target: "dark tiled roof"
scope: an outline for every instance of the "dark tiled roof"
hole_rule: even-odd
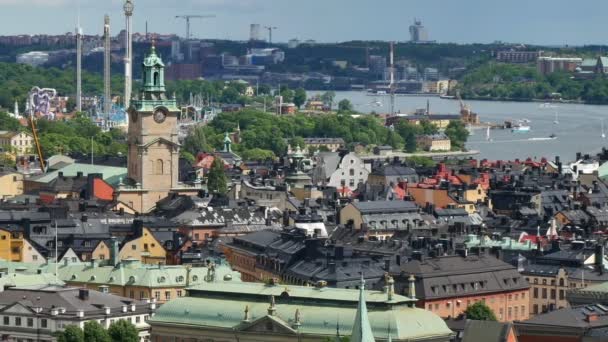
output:
[[[365,202],[354,202],[353,204],[362,214],[381,213],[408,212],[418,211],[418,208],[414,202],[406,201],[367,201]]]
[[[377,169],[373,170],[372,175],[389,176],[405,176],[416,175],[416,170],[412,168],[408,167],[392,165],[385,165]]]
[[[569,308],[565,308],[539,315],[536,316],[526,321],[517,323],[515,324],[524,326],[529,325],[537,325],[544,326],[549,330],[551,326],[563,328],[565,327],[576,328],[588,328],[602,326],[608,326],[608,307],[601,305],[589,305],[587,306],[580,306]],[[597,314],[597,320],[589,322],[587,320],[587,316],[594,313]]]
[[[467,320],[464,332],[463,342],[478,342],[482,341],[487,342],[506,342],[510,331],[512,330],[512,323],[505,323],[490,321]]]

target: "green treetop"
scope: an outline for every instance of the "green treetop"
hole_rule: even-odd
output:
[[[211,166],[211,168],[208,174],[207,185],[208,190],[212,193],[225,194],[227,191],[227,179],[224,168],[224,163],[222,159],[218,156],[216,156]]]
[[[497,321],[496,317],[494,313],[485,303],[481,302],[477,302],[467,307],[464,313],[466,314],[467,319],[478,320]]]
[[[110,325],[108,332],[111,338],[111,342],[139,342],[139,334],[137,328],[131,323],[125,320],[118,320]]]
[[[108,332],[96,321],[88,321],[84,323],[84,340],[88,342],[111,342],[110,336]]]

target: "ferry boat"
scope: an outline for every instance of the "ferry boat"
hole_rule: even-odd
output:
[[[519,122],[512,127],[512,132],[515,133],[528,133],[530,130],[530,126],[522,122]]]

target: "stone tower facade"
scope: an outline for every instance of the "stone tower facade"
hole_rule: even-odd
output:
[[[154,208],[157,201],[167,196],[170,191],[178,187],[179,166],[179,156],[180,146],[178,142],[178,131],[177,124],[180,111],[175,99],[170,99],[166,96],[164,80],[164,65],[161,58],[157,54],[153,45],[150,52],[143,62],[143,90],[141,94],[132,100],[128,110],[129,116],[128,143],[128,176],[131,183],[129,187],[123,186],[119,188],[119,200],[141,213],[147,212]]]

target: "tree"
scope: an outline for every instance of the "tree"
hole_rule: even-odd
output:
[[[332,105],[335,97],[336,96],[335,92],[331,91],[330,91],[323,93],[320,97],[322,101],[327,104]]]
[[[211,166],[211,168],[208,174],[207,185],[208,190],[213,193],[224,194],[227,192],[227,179],[224,168],[224,162],[219,156],[215,156],[214,160]]]
[[[463,149],[468,138],[469,133],[462,121],[451,121],[448,125],[445,130],[445,134],[450,138],[452,147],[458,149]]]
[[[111,342],[110,336],[108,332],[96,321],[88,321],[84,323],[84,340],[88,342]]]
[[[195,128],[186,138],[183,145],[183,149],[191,154],[191,155],[196,156],[200,152],[209,151],[213,150],[208,144],[204,126],[200,126]]]
[[[494,313],[485,303],[481,302],[477,302],[469,306],[468,306],[464,313],[466,314],[467,319],[493,321],[497,321],[496,317]]]
[[[300,109],[301,106],[306,102],[307,96],[306,92],[303,88],[300,88],[296,89],[293,100],[294,104]]]
[[[68,325],[63,332],[59,332],[57,337],[57,341],[60,342],[85,342],[84,334],[83,330],[79,327],[75,325]]]
[[[108,332],[112,342],[139,342],[139,334],[137,328],[131,323],[125,320],[121,319],[111,324],[108,330]]]
[[[258,161],[271,159],[274,160],[276,156],[275,155],[273,151],[263,149],[255,148],[253,149],[245,150],[240,154],[243,159],[243,160],[254,161]]]
[[[347,99],[342,99],[338,104],[338,110],[341,112],[353,112],[354,110],[354,108],[351,102]]]

